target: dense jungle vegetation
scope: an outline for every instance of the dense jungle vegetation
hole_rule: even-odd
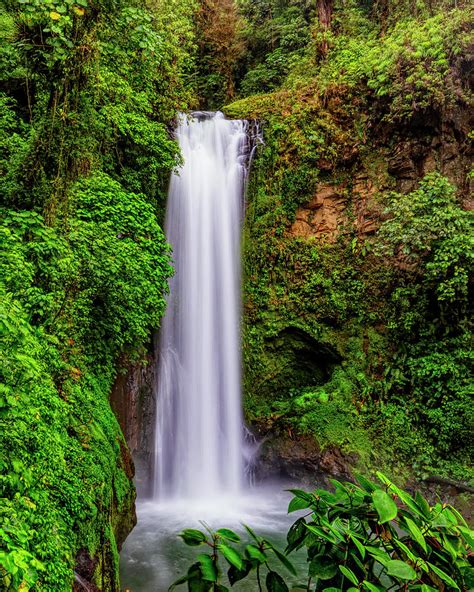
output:
[[[167,280],[171,273],[170,256],[159,222],[166,182],[180,155],[167,127],[179,109],[186,109],[192,95],[188,81],[192,71],[193,3],[186,0],[149,2],[12,0],[2,3],[0,61],[0,190],[2,197],[2,265],[0,433],[1,499],[0,589],[71,590],[77,558],[90,557],[98,589],[118,590],[118,544],[134,524],[131,459],[108,400],[118,366],[142,357],[163,312]]]
[[[473,8],[460,0],[0,0],[0,242],[2,247],[0,329],[0,590],[70,591],[79,562],[90,564],[91,581],[101,590],[118,590],[118,547],[134,523],[133,464],[108,400],[118,370],[143,359],[162,315],[173,260],[160,229],[168,179],[181,157],[171,131],[176,112],[194,108],[223,109],[228,116],[258,120],[264,138],[256,152],[248,189],[243,249],[245,413],[253,427],[290,447],[308,438],[318,450],[337,450],[350,466],[368,474],[381,467],[400,484],[432,475],[472,485],[472,286],[473,242],[471,204]],[[414,542],[427,519],[419,505],[401,520],[415,524]],[[430,584],[441,590],[457,589],[440,575]]]

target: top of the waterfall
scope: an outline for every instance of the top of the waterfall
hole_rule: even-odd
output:
[[[191,111],[188,116],[192,118],[194,118],[200,121],[202,120],[211,119],[225,119],[225,118],[224,114],[220,111]]]

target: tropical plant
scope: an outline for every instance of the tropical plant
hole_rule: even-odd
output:
[[[336,592],[341,591],[382,592],[386,590],[410,590],[423,592],[471,589],[474,584],[474,575],[472,546],[474,533],[468,526],[461,514],[451,505],[439,502],[432,507],[418,491],[414,496],[398,487],[383,474],[378,473],[378,483],[361,476],[357,476],[357,483],[332,481],[334,492],[318,489],[310,493],[298,489],[292,490],[293,496],[287,511],[302,513],[287,532],[287,548],[282,552],[269,540],[259,536],[249,527],[244,527],[250,538],[245,544],[238,534],[227,529],[220,529],[216,531],[188,529],[180,533],[184,543],[190,546],[208,546],[211,552],[200,554],[185,576],[177,580],[170,589],[187,582],[189,592],[224,591],[229,590],[223,582],[231,585],[250,576],[255,576],[257,589],[272,592],[288,592],[290,585],[296,590]],[[287,555],[305,548],[308,566],[304,573],[298,574]],[[291,582],[275,570],[275,559],[292,575]],[[223,573],[223,565],[227,565],[227,574]]]

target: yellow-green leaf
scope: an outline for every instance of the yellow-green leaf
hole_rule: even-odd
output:
[[[394,519],[397,515],[398,509],[396,505],[391,496],[382,490],[378,490],[372,493],[373,502],[376,510],[379,515],[379,522],[382,524]]]

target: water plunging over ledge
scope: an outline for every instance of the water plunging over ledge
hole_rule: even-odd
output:
[[[174,579],[186,571],[195,558],[195,549],[186,547],[176,535],[184,528],[202,528],[201,519],[214,528],[228,526],[242,533],[242,521],[250,524],[263,534],[283,532],[292,520],[285,512],[288,495],[277,489],[251,489],[244,471],[255,444],[244,433],[241,404],[240,315],[240,238],[246,170],[250,156],[247,122],[226,120],[221,113],[199,113],[180,119],[176,133],[185,163],[171,179],[166,219],[166,235],[173,249],[175,274],[171,281],[167,309],[160,332],[158,369],[155,390],[157,401],[155,464],[153,499],[138,503],[138,523],[126,542],[121,555],[121,584],[134,592],[165,592]],[[254,592],[252,583],[240,582],[234,588],[240,591]]]
[[[155,453],[154,498],[160,500],[190,498],[194,500],[238,493],[243,483],[243,427],[240,391],[240,240],[246,159],[248,155],[247,122],[226,120],[221,113],[197,113],[190,116],[181,116],[176,134],[185,164],[171,177],[165,227],[167,238],[173,249],[175,274],[171,281],[167,309],[160,332],[158,371],[155,391],[157,403]]]

